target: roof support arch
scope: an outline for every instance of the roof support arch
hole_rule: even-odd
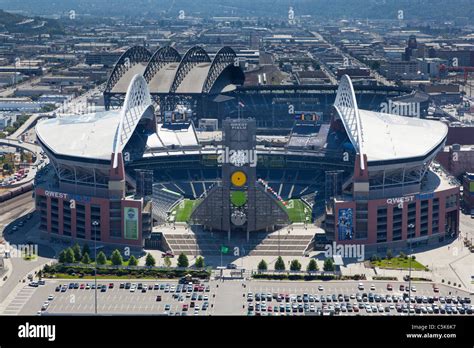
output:
[[[363,171],[365,169],[364,156],[364,145],[363,132],[357,103],[353,86],[350,77],[347,75],[343,75],[340,81],[334,105],[340,117],[348,135],[358,154],[360,159],[360,167]]]
[[[133,46],[123,53],[115,65],[113,70],[108,80],[105,88],[105,92],[111,92],[114,87],[120,79],[130,68],[136,64],[140,63],[144,63],[148,62],[151,56],[151,52],[143,46]]]
[[[123,149],[132,135],[135,129],[146,110],[152,105],[152,102],[149,90],[146,81],[142,75],[136,74],[133,78],[128,88],[124,104],[120,113],[120,121],[117,128],[114,140],[114,144],[113,147],[114,151],[113,168],[117,168],[118,162],[118,154],[121,153]]]
[[[181,56],[178,51],[174,48],[170,46],[164,46],[155,51],[154,55],[150,59],[146,68],[143,75],[148,84],[151,80],[162,67],[168,63],[177,63],[181,61]]]
[[[216,81],[225,68],[235,63],[235,60],[237,56],[235,52],[231,47],[225,46],[219,50],[213,60],[207,76],[203,86],[202,92],[205,93],[209,93],[209,92]]]
[[[198,46],[194,46],[188,50],[182,59],[178,67],[172,84],[170,89],[170,93],[175,93],[177,89],[186,76],[193,67],[200,63],[210,63],[211,60],[206,52],[203,48]]]

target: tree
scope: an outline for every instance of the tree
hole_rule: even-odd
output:
[[[307,271],[310,272],[318,271],[318,267],[317,263],[315,259],[311,259],[309,263],[308,262]]]
[[[167,255],[164,259],[164,263],[165,267],[169,268],[170,266],[171,268],[172,261],[171,263],[171,258],[168,256]]]
[[[258,270],[261,271],[266,271],[268,268],[268,266],[265,260],[262,259],[259,263],[258,266]]]
[[[189,266],[189,262],[187,256],[183,253],[181,253],[178,258],[177,266],[180,267],[187,267]]]
[[[66,263],[75,263],[75,259],[74,252],[72,249],[73,248],[67,248],[66,251],[65,259]]]
[[[198,257],[197,258],[195,262],[195,267],[199,268],[203,268],[205,267],[204,258],[200,256]]]
[[[106,255],[105,255],[103,251],[100,251],[97,255],[96,264],[101,265],[105,265],[107,261]]]
[[[83,245],[82,251],[82,255],[86,254],[86,253],[90,255],[90,249],[87,243]]]
[[[404,259],[406,259],[406,254],[402,252],[399,253],[399,258]]]
[[[151,267],[155,266],[156,262],[154,257],[149,253],[148,253],[145,260],[145,265],[149,267]]]
[[[84,253],[82,258],[81,262],[85,264],[89,264],[91,261],[91,260],[88,253]]]
[[[119,250],[115,249],[112,253],[110,259],[113,265],[117,266],[121,266],[123,262],[123,259]]]
[[[291,261],[290,266],[290,270],[293,271],[300,271],[301,269],[301,263],[297,260],[295,259]]]
[[[66,251],[64,250],[62,250],[59,255],[58,259],[59,263],[66,263]]]
[[[393,258],[392,250],[390,249],[388,249],[386,254],[386,258],[390,260],[391,259]]]
[[[72,249],[74,253],[74,259],[78,261],[82,259],[82,254],[81,249],[78,243],[76,243],[72,248]]]
[[[335,269],[334,263],[332,259],[333,258],[329,258],[325,259],[323,268],[325,272],[326,271],[334,271]]]
[[[128,266],[136,266],[138,265],[138,261],[134,255],[131,255],[128,261]]]
[[[285,264],[281,256],[280,255],[275,263],[275,270],[281,271],[285,270]]]

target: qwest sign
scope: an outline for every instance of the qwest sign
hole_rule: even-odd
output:
[[[386,200],[386,203],[391,205],[396,204],[404,203],[407,202],[407,203],[412,202],[415,200],[415,196],[412,195],[412,196],[399,197],[395,198],[390,198]]]
[[[395,204],[410,203],[416,200],[421,200],[434,198],[434,193],[427,193],[423,194],[419,194],[401,197],[391,198],[386,199],[386,203],[391,205]]]
[[[91,198],[87,196],[85,196],[73,194],[64,193],[51,191],[45,191],[45,196],[53,198],[61,199],[71,201],[69,200],[73,200],[81,202],[90,202]]]

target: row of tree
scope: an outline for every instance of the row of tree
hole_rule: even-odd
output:
[[[107,260],[110,260],[111,264],[116,266],[120,266],[124,264],[124,260],[119,250],[115,249],[108,258],[102,250],[97,255],[96,260],[90,257],[91,252],[89,246],[85,243],[82,249],[77,243],[73,246],[61,251],[58,261],[61,263],[78,263],[89,264],[95,262],[99,265],[103,265],[107,264]],[[126,262],[130,266],[137,266],[138,262],[137,258],[133,255],[131,255]],[[152,255],[148,253],[146,261],[151,265],[154,265],[155,261]]]
[[[89,264],[95,261],[97,265],[103,265],[107,264],[107,260],[110,260],[111,264],[116,266],[120,266],[124,264],[124,259],[119,250],[115,249],[108,258],[102,250],[97,255],[96,260],[90,257],[91,252],[90,247],[86,244],[81,248],[77,242],[74,246],[63,250],[59,255],[59,262],[72,264],[77,263]],[[184,253],[181,253],[178,258],[176,266],[184,268],[189,267],[189,261],[187,257]],[[145,266],[152,267],[156,265],[156,260],[149,252],[145,258]],[[195,268],[205,268],[204,257],[198,256],[195,262]],[[131,255],[126,262],[128,266],[138,266],[138,259],[133,255]],[[164,263],[166,267],[171,267],[171,259],[165,256]]]
[[[332,258],[325,259],[323,267],[324,271],[334,271],[335,267],[334,262]],[[286,268],[285,263],[280,255],[274,264],[274,269],[278,271],[284,271]],[[315,259],[311,259],[308,264],[306,268],[307,271],[310,272],[318,271],[319,269]],[[290,262],[290,271],[300,271],[302,267],[301,263],[296,259],[295,259]],[[268,265],[266,261],[262,259],[258,265],[258,271],[264,271],[268,270]]]
[[[391,249],[388,249],[386,253],[385,259],[390,260],[391,260],[394,256]],[[381,261],[382,259],[382,257],[381,257],[376,254],[373,254],[370,259],[372,262],[377,261]],[[398,258],[403,259],[409,259],[409,256],[402,252],[400,252],[398,256]],[[416,259],[415,255],[412,255],[411,257],[413,261],[414,260]]]

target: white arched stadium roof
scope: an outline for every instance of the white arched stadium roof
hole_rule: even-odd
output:
[[[367,155],[367,162],[399,160],[425,156],[443,143],[447,136],[448,128],[444,123],[412,117],[402,116],[359,109],[357,103],[352,83],[348,75],[344,75],[341,79],[334,106],[356,151],[360,155],[361,169],[364,169],[363,155]]]
[[[120,153],[128,142],[145,111],[152,105],[150,96],[146,82],[143,76],[136,74],[130,83],[125,100],[124,105],[121,110],[106,111],[81,115],[65,116],[39,122],[36,127],[37,136],[41,142],[56,154],[74,157],[88,158],[104,160],[110,160],[112,153]],[[115,166],[116,158],[113,160]]]

